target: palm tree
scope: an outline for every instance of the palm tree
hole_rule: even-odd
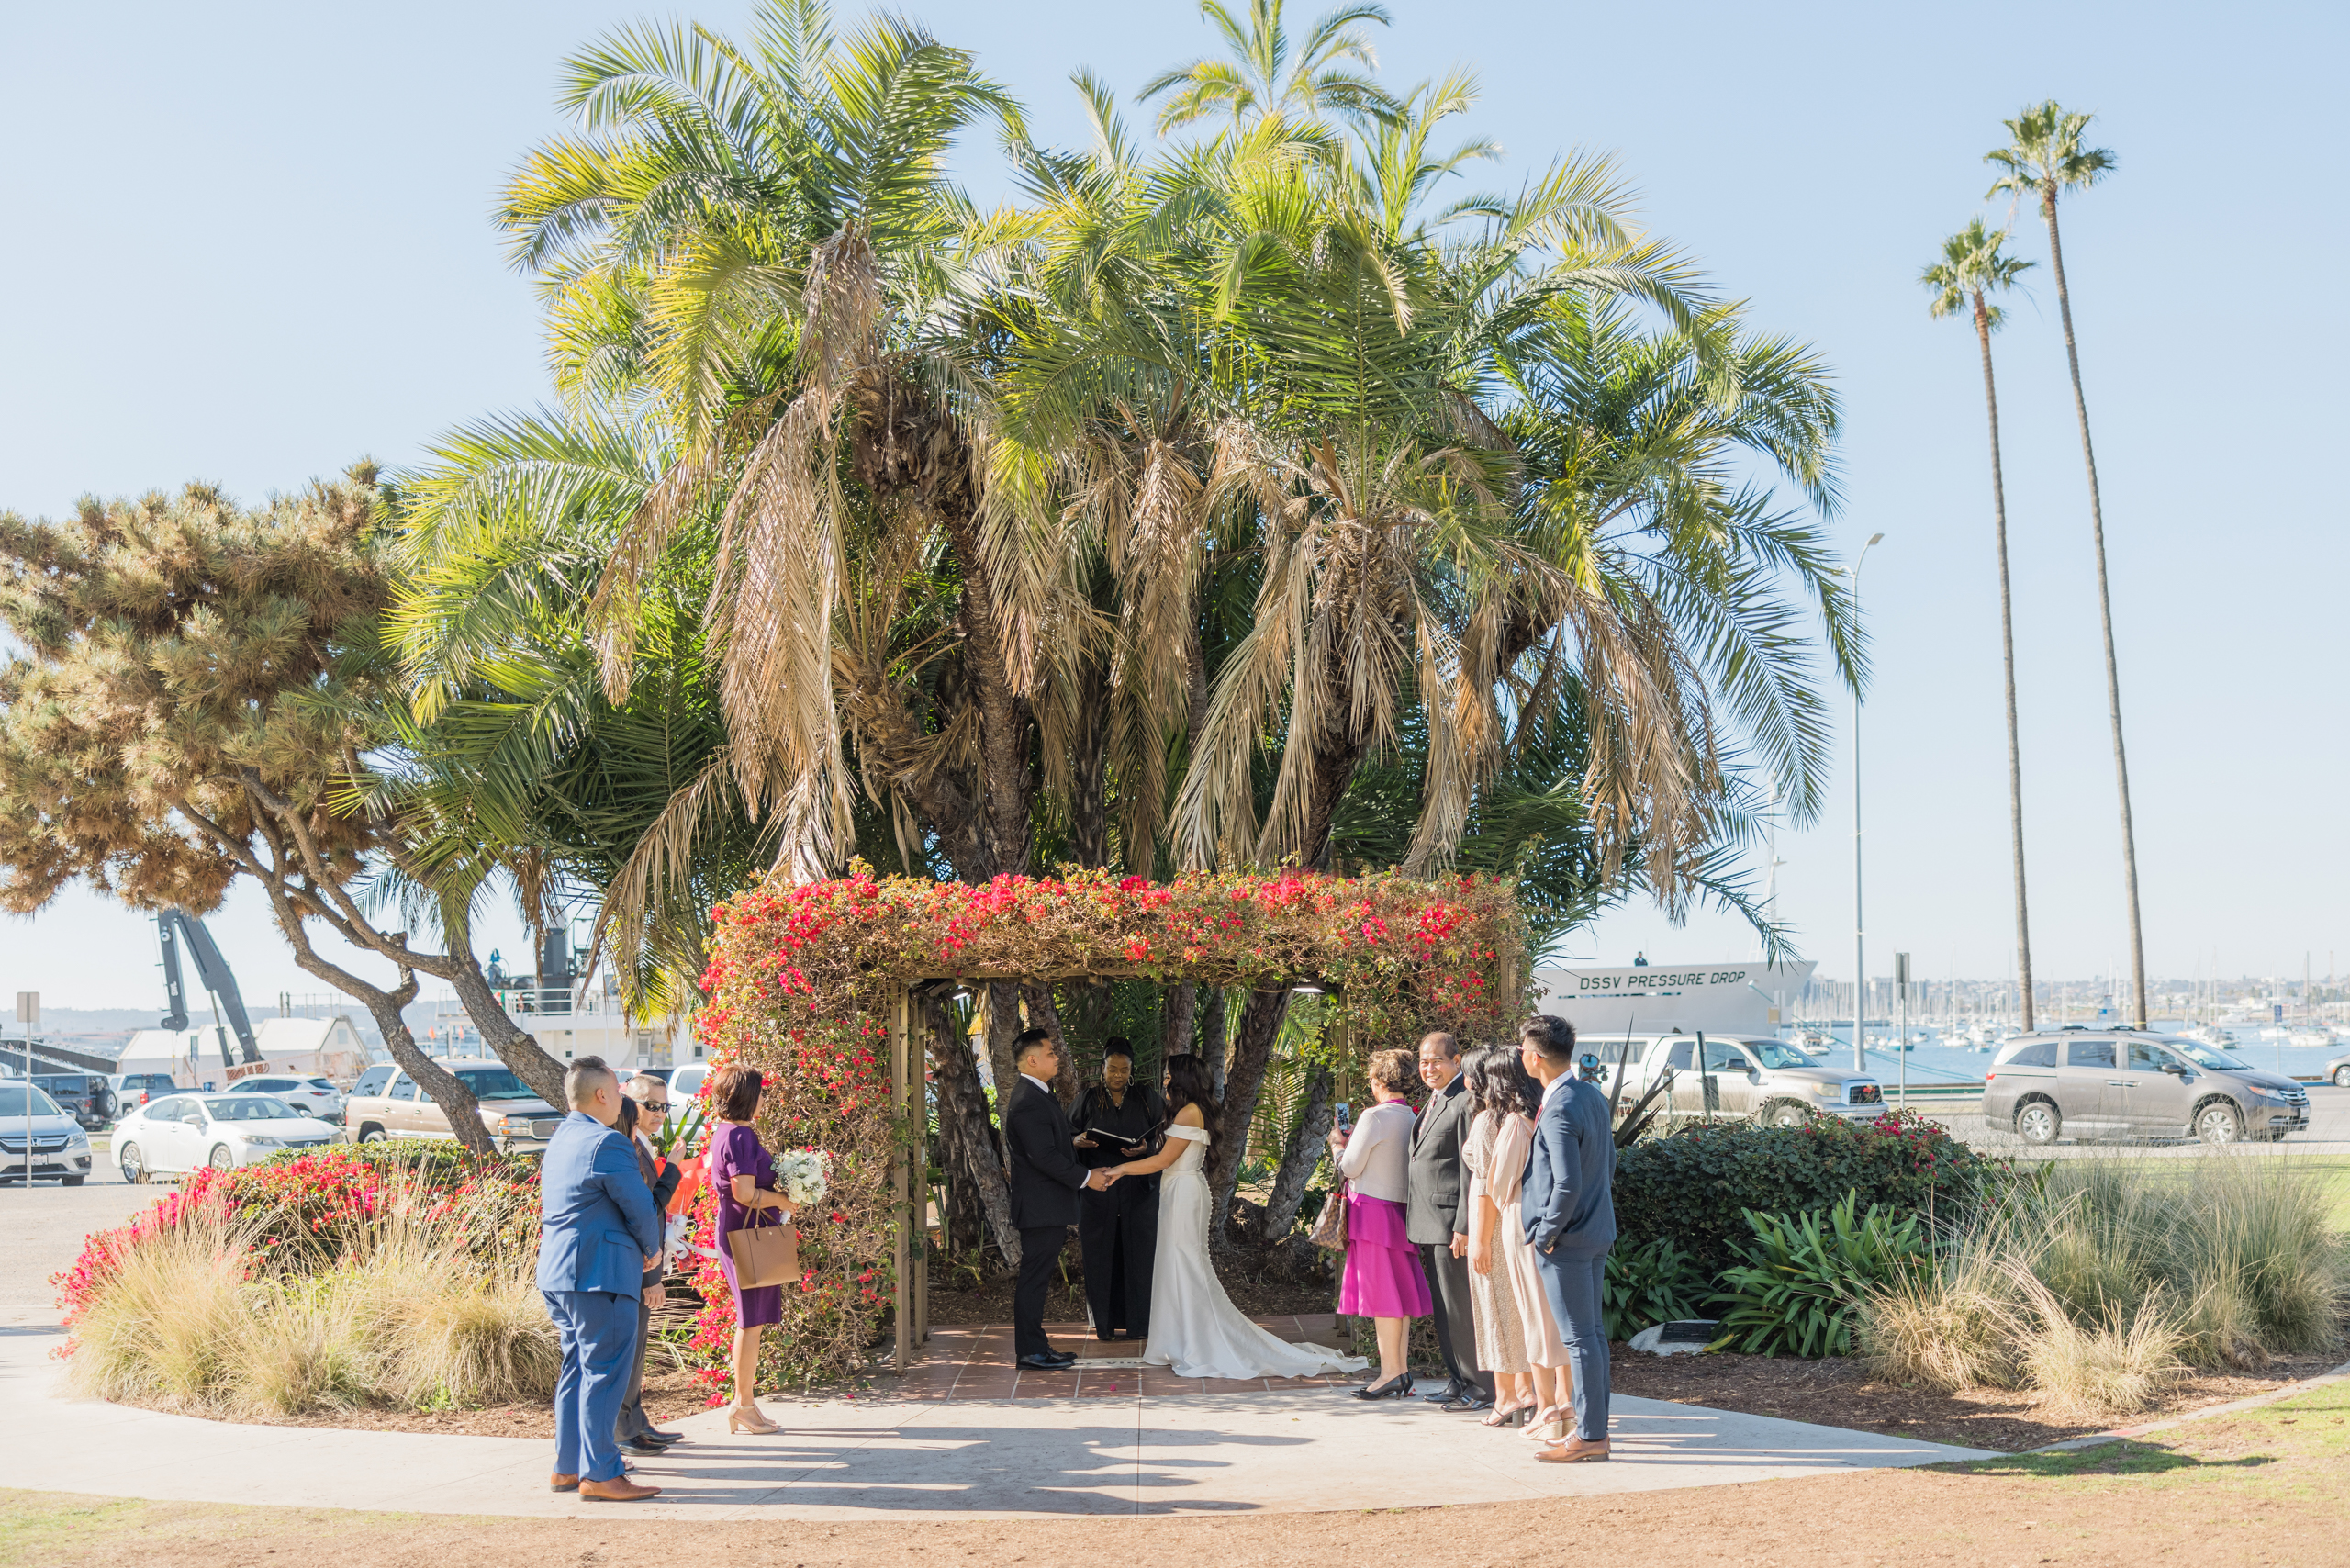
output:
[[[1269,118],[1315,124],[1326,114],[1352,121],[1393,114],[1396,104],[1373,80],[1347,66],[1376,69],[1376,55],[1362,29],[1365,24],[1389,25],[1391,14],[1375,0],[1338,6],[1315,22],[1291,64],[1292,47],[1282,21],[1283,0],[1252,0],[1245,21],[1219,0],[1202,0],[1201,12],[1228,43],[1231,59],[1200,59],[1160,73],[1142,87],[1143,101],[1171,93],[1156,123],[1160,134],[1216,116],[1227,116],[1237,131]]]
[[[1986,161],[2003,170],[1988,195],[2036,196],[2048,229],[2052,264],[2087,476],[2099,610],[2121,826],[2134,1025],[2143,1030],[2147,1025],[2146,988],[2133,827],[2098,476],[2062,254],[2057,203],[2062,193],[2096,185],[2118,165],[2110,150],[2083,147],[2081,139],[2093,116],[2065,111],[2051,99],[2004,122],[2010,135],[2009,145],[1986,153]]]
[[[1989,231],[1979,215],[1964,230],[1944,241],[1942,261],[1923,270],[1921,282],[1933,295],[1930,309],[1937,319],[1968,309],[1977,333],[1988,416],[2004,670],[2018,971],[2023,1030],[2033,1029],[2033,986],[2029,933],[2010,583],[1998,417],[1990,337],[2003,322],[2003,313],[1987,297],[2009,289],[2032,263],[2003,254],[2008,230]]]

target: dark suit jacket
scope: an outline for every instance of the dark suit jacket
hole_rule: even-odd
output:
[[[1539,1252],[1587,1257],[1604,1253],[1618,1234],[1611,1193],[1615,1157],[1611,1115],[1606,1097],[1590,1082],[1575,1076],[1549,1098],[1537,1120],[1521,1199],[1525,1239]]]
[[[1407,1239],[1417,1245],[1449,1245],[1454,1235],[1468,1233],[1460,1214],[1463,1185],[1462,1140],[1472,1121],[1463,1077],[1457,1075],[1442,1092],[1432,1095],[1416,1122],[1408,1163],[1406,1215]]]
[[[1090,1175],[1073,1147],[1074,1132],[1057,1098],[1023,1077],[1016,1079],[1005,1119],[1006,1141],[1010,1154],[1009,1182],[1013,1220],[1016,1228],[1030,1229],[1079,1223],[1079,1194]]]

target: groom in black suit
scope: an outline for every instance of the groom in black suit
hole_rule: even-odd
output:
[[[1014,1042],[1019,1081],[1011,1087],[1005,1115],[1012,1215],[1023,1245],[1013,1302],[1015,1353],[1020,1365],[1035,1370],[1056,1370],[1074,1363],[1074,1355],[1054,1350],[1043,1328],[1043,1310],[1055,1263],[1065,1244],[1068,1227],[1080,1221],[1079,1193],[1087,1188],[1105,1192],[1116,1179],[1104,1170],[1089,1170],[1076,1157],[1072,1126],[1048,1085],[1062,1065],[1057,1045],[1048,1030],[1035,1027],[1023,1032]]]
[[[1449,1412],[1490,1409],[1494,1399],[1492,1374],[1478,1366],[1468,1265],[1468,1240],[1461,1146],[1473,1120],[1462,1077],[1459,1044],[1450,1033],[1434,1032],[1423,1037],[1418,1048],[1419,1074],[1431,1093],[1414,1127],[1407,1169],[1406,1237],[1421,1248],[1432,1282],[1436,1338],[1449,1375],[1445,1388],[1425,1396]]]

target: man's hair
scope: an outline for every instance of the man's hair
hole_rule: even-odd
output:
[[[584,1111],[592,1103],[600,1087],[608,1082],[617,1086],[617,1078],[602,1058],[595,1056],[577,1057],[569,1064],[565,1076],[565,1092],[567,1103],[572,1108]]]
[[[649,1073],[638,1072],[628,1081],[627,1088],[639,1101],[657,1088],[665,1090],[668,1087],[665,1081]]]
[[[1556,1065],[1568,1065],[1572,1062],[1575,1047],[1575,1035],[1572,1025],[1567,1021],[1554,1015],[1539,1014],[1528,1018],[1520,1025],[1519,1034],[1521,1040],[1531,1047],[1547,1062]]]
[[[1458,1058],[1461,1053],[1456,1036],[1445,1031],[1434,1031],[1424,1036],[1420,1042],[1421,1047],[1435,1045],[1443,1056],[1451,1058]]]
[[[1128,1040],[1123,1036],[1112,1036],[1105,1042],[1102,1052],[1104,1062],[1113,1057],[1123,1057],[1132,1063],[1134,1059],[1134,1052]]]
[[[1038,1043],[1051,1044],[1054,1038],[1051,1030],[1040,1027],[1033,1027],[1023,1031],[1016,1036],[1014,1046],[1014,1057],[1016,1061],[1022,1058]]]

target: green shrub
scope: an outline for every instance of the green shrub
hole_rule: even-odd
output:
[[[1842,1355],[1852,1350],[1853,1319],[1863,1299],[1929,1260],[1926,1235],[1919,1215],[1911,1213],[1897,1220],[1881,1204],[1858,1213],[1856,1193],[1847,1193],[1828,1214],[1825,1226],[1817,1212],[1785,1215],[1746,1214],[1751,1238],[1737,1247],[1741,1261],[1722,1271],[1715,1303],[1723,1306],[1721,1345],[1768,1356],[1785,1351],[1803,1357]]]
[[[1622,1341],[1652,1324],[1698,1317],[1708,1282],[1694,1260],[1668,1237],[1657,1237],[1636,1248],[1616,1247],[1606,1257],[1603,1287],[1604,1328],[1608,1340]]]
[[[1735,1260],[1736,1248],[1751,1234],[1742,1215],[1825,1211],[1851,1191],[1863,1208],[1877,1205],[1922,1216],[1930,1232],[1970,1221],[2005,1189],[2009,1174],[2006,1163],[1979,1155],[1910,1111],[1856,1125],[1822,1116],[1798,1127],[1774,1128],[1744,1122],[1691,1126],[1639,1143],[1620,1153],[1613,1193],[1621,1248],[1637,1249],[1658,1237],[1670,1237],[1709,1279]]]

